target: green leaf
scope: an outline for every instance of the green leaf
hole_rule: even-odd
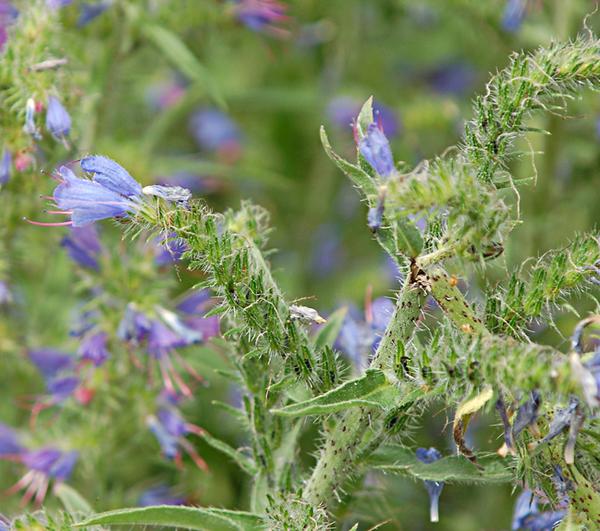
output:
[[[374,122],[373,111],[373,96],[370,96],[363,105],[360,111],[356,121],[357,132],[359,139],[360,139],[366,135],[369,125]]]
[[[344,159],[334,152],[329,142],[327,135],[323,126],[321,126],[320,133],[321,141],[325,151],[328,156],[346,176],[350,178],[355,185],[362,189],[363,192],[367,195],[377,195],[377,186],[370,176],[363,170],[359,167],[352,164]]]
[[[469,334],[478,334],[485,335],[489,334],[481,320],[477,316],[456,285],[452,283],[450,277],[441,268],[437,268],[430,273],[431,283],[432,295],[440,307],[448,316],[455,326],[463,332]]]
[[[326,346],[333,346],[341,328],[348,309],[344,307],[339,309],[329,316],[325,325],[322,326],[314,338],[314,345],[317,352],[321,350]]]
[[[201,84],[214,101],[222,107],[226,107],[226,104],[221,93],[208,69],[204,67],[181,39],[176,34],[161,26],[150,24],[143,24],[141,29],[143,33],[165,56],[170,62],[192,81],[196,81]]]
[[[273,414],[295,417],[302,416],[334,413],[355,407],[364,406],[377,407],[385,409],[395,404],[400,396],[400,389],[388,381],[382,370],[370,369],[362,377],[345,382],[339,386],[323,394],[308,400],[286,406],[280,409],[271,410]]]
[[[78,514],[82,516],[86,516],[91,514],[95,511],[93,509],[86,499],[81,496],[75,489],[64,483],[58,483],[54,489],[54,493],[60,500],[67,512],[71,514]]]
[[[261,516],[252,513],[220,509],[177,506],[149,506],[151,507],[122,509],[98,514],[75,526],[80,527],[106,524],[111,525],[124,525],[163,526],[206,531],[251,531],[264,529],[264,522]]]
[[[568,466],[564,472],[566,478],[573,478],[574,488],[573,493],[569,497],[571,501],[571,505],[575,509],[576,513],[584,522],[588,522],[595,526],[600,522],[600,494],[594,489],[594,485],[578,470],[576,466]]]
[[[220,451],[228,456],[237,463],[240,468],[250,475],[254,475],[257,471],[256,466],[253,460],[228,444],[206,433],[202,434],[203,440],[212,447]]]
[[[420,253],[423,247],[423,241],[422,236],[418,228],[409,220],[400,218],[400,219],[395,220],[395,229],[398,250],[405,255],[412,258],[417,257]]]
[[[376,469],[387,472],[409,476],[422,480],[470,483],[501,483],[513,481],[513,474],[500,458],[493,456],[480,458],[478,461],[482,468],[477,467],[467,459],[461,456],[448,456],[429,464],[419,461],[412,450],[398,445],[389,445],[379,448],[369,459],[369,463]]]
[[[581,518],[572,510],[574,509],[570,509],[567,514],[562,520],[559,525],[555,529],[555,531],[586,531],[588,528],[581,523]]]

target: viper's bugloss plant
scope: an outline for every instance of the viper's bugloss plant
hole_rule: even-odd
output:
[[[0,190],[5,224],[0,230],[0,350],[6,357],[7,389],[18,392],[11,407],[7,390],[0,405],[0,462],[17,481],[6,485],[7,495],[20,495],[21,508],[0,521],[0,528],[51,530],[126,525],[225,530],[297,530],[350,529],[397,516],[387,490],[420,500],[402,509],[411,525],[445,524],[476,487],[511,489],[515,510],[507,509],[503,526],[515,529],[597,529],[600,525],[598,409],[600,405],[600,232],[572,232],[570,242],[534,258],[520,246],[536,198],[553,172],[536,171],[556,146],[537,159],[537,133],[560,135],[570,100],[600,89],[600,42],[588,27],[579,36],[513,54],[473,100],[473,110],[456,145],[418,163],[431,150],[414,136],[415,113],[404,107],[402,125],[395,111],[369,98],[361,107],[353,96],[328,94],[330,102],[260,88],[253,101],[262,115],[255,128],[244,126],[247,101],[234,87],[224,91],[199,58],[168,25],[201,8],[207,17],[201,30],[229,28],[270,48],[280,42],[289,53],[337,38],[326,20],[299,27],[301,9],[276,0],[240,0],[176,9],[158,2],[37,1],[0,10],[0,88],[2,139]],[[281,146],[292,146],[293,160],[285,169],[293,178],[267,177],[282,186],[267,203],[281,217],[278,200],[292,209],[294,225],[311,225],[320,210],[338,211],[342,228],[356,213],[386,267],[354,275],[341,256],[327,257],[326,283],[365,297],[364,309],[325,307],[296,278],[292,247],[312,248],[304,227],[278,241],[281,252],[274,253],[270,213],[250,200],[219,212],[206,193],[240,185],[244,194],[263,194],[262,186],[250,186],[257,165],[275,163],[278,153],[253,151],[268,134],[259,127],[271,105],[280,105],[283,117],[271,133]],[[148,127],[133,144],[136,128],[113,111],[138,79],[128,73],[132,64],[149,68],[149,56],[178,70],[167,84],[177,95],[147,101],[153,90],[143,85],[144,103],[125,101]],[[442,65],[403,73],[440,98],[458,98],[472,82],[472,67],[445,59]],[[308,123],[310,138],[323,146],[310,184],[295,178],[309,167],[290,125],[296,99],[305,99],[332,123],[319,129]],[[473,8],[473,17],[495,17],[499,40],[528,28],[537,6],[528,1],[504,3],[504,9]],[[329,161],[350,180],[356,200],[340,192],[339,208],[320,196]],[[233,469],[240,502],[221,509],[221,479]],[[201,47],[215,72],[226,67],[215,33]],[[531,228],[531,239],[542,239],[559,224],[558,214],[538,232]],[[393,287],[379,296],[368,284],[391,276]],[[416,24],[434,24],[426,8],[409,15]],[[521,163],[531,156],[536,176],[523,179]],[[382,475],[414,479],[395,490]],[[69,45],[99,43],[96,54]],[[334,79],[342,55],[324,70]],[[378,11],[364,5],[368,27]],[[342,248],[342,229],[335,228],[335,249]],[[456,112],[457,104],[446,100],[440,108]],[[333,245],[316,245],[330,255]]]

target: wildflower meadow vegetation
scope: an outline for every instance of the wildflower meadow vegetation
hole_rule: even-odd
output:
[[[0,530],[198,529],[203,530],[600,530],[600,75],[599,5],[591,0],[0,0]]]

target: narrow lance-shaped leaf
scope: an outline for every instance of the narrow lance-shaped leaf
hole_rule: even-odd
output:
[[[228,444],[206,433],[202,433],[202,437],[207,444],[225,454],[235,461],[242,470],[250,475],[254,475],[256,472],[256,466],[253,460]]]
[[[256,531],[264,529],[264,523],[262,517],[252,513],[209,508],[199,508],[179,506],[153,506],[149,507],[122,509],[98,514],[76,525],[76,527],[82,527],[94,525],[131,525],[168,527],[206,531]]]
[[[428,464],[419,461],[412,450],[398,445],[388,445],[382,447],[374,453],[368,461],[376,469],[391,473],[409,476],[421,480],[444,482],[477,483],[499,483],[510,482],[513,478],[513,472],[505,465],[506,461],[494,456],[485,457],[480,460],[480,469],[462,456],[448,456]]]
[[[55,486],[54,491],[55,494],[60,500],[67,512],[71,514],[88,515],[92,514],[94,511],[88,501],[78,492],[75,489],[64,483],[60,483]]]
[[[361,168],[347,161],[337,154],[332,148],[329,142],[327,135],[323,126],[320,128],[320,135],[322,144],[327,155],[346,176],[367,195],[377,195],[377,186],[369,175]]]
[[[364,376],[346,382],[328,392],[308,400],[286,406],[280,409],[274,409],[271,413],[287,416],[302,416],[333,413],[355,407],[366,406],[386,408],[394,404],[401,395],[400,389],[389,382],[383,371],[371,369],[366,371]]]
[[[345,317],[347,313],[347,308],[345,307],[339,309],[327,318],[327,322],[320,329],[315,336],[314,339],[315,350],[319,351],[326,346],[333,346],[334,342],[338,335],[343,323]]]

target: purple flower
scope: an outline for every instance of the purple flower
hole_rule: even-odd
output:
[[[189,294],[185,296],[177,306],[178,311],[188,314],[204,314],[210,305],[211,297],[210,291],[207,288],[202,290],[194,290]]]
[[[503,14],[502,26],[506,32],[516,32],[520,27],[525,17],[527,6],[527,0],[507,0]]]
[[[369,208],[367,218],[367,224],[370,230],[375,233],[380,229],[383,222],[384,208],[384,199],[380,196],[377,201],[376,206]]]
[[[109,351],[107,349],[107,345],[108,335],[104,332],[98,332],[93,334],[88,334],[81,343],[78,353],[82,360],[90,361],[97,367],[98,367],[104,364],[110,355]]]
[[[200,338],[198,341],[206,342],[209,338],[220,336],[220,321],[217,315],[206,317],[196,316],[185,319],[184,322],[187,327],[193,331],[200,334]]]
[[[359,142],[359,150],[361,154],[378,174],[384,178],[389,177],[395,170],[393,158],[389,142],[382,130],[377,124],[373,123],[369,125],[367,133]]]
[[[212,108],[202,108],[193,114],[190,123],[190,129],[193,136],[201,148],[212,151],[231,150],[235,150],[239,149],[241,140],[241,134],[237,125],[230,117],[218,109]]]
[[[360,101],[351,97],[345,96],[339,96],[332,99],[328,104],[327,111],[330,121],[342,128],[351,127],[360,111],[361,105]],[[394,111],[390,108],[374,100],[373,105],[373,109],[375,121],[383,130],[388,137],[395,137],[400,131],[400,123]]]
[[[51,404],[58,404],[64,401],[74,393],[79,386],[80,382],[79,378],[75,376],[64,376],[66,377],[52,378],[46,381],[47,391],[51,398]]]
[[[141,494],[138,500],[138,506],[143,507],[161,505],[185,505],[186,501],[184,497],[173,494],[170,488],[164,485],[158,485],[160,486],[153,487],[146,490]]]
[[[564,517],[565,511],[545,512],[539,512],[537,500],[530,490],[524,490],[519,496],[515,505],[511,529],[515,531],[519,530],[524,531],[551,531]]]
[[[13,299],[11,290],[6,282],[0,280],[0,306],[5,305],[11,303]]]
[[[47,104],[46,121],[46,126],[48,130],[55,138],[59,140],[63,139],[69,135],[72,123],[70,116],[64,107],[57,98],[53,96],[49,96]]]
[[[381,297],[370,303],[368,303],[364,319],[349,311],[345,318],[335,343],[336,348],[345,353],[357,368],[361,369],[367,362],[369,357],[376,349],[394,311],[394,303],[386,297]]]
[[[46,447],[38,450],[26,452],[22,458],[22,462],[31,470],[46,476],[47,480],[52,478],[60,482],[67,480],[70,476],[78,458],[78,451],[63,452],[53,447]]]
[[[8,149],[4,148],[0,162],[0,185],[4,185],[7,184],[10,178],[12,166],[12,154]]]
[[[94,156],[81,160],[81,167],[86,171],[93,173],[93,180],[78,177],[68,168],[63,166],[58,169],[57,178],[60,182],[54,192],[54,201],[60,210],[48,212],[54,214],[62,214],[70,216],[70,221],[58,223],[51,223],[29,222],[37,225],[48,226],[71,225],[75,227],[82,227],[99,220],[125,215],[138,209],[137,198],[141,192],[141,187],[120,165],[104,157]]]
[[[72,260],[81,266],[98,271],[99,269],[98,258],[102,250],[96,229],[92,224],[84,227],[72,227],[70,234],[62,239],[61,244],[66,250]]]
[[[469,65],[462,62],[452,62],[441,64],[426,74],[425,78],[430,87],[439,94],[450,94],[459,95],[465,92],[471,88],[475,80],[475,70]]]
[[[311,264],[311,268],[314,274],[321,278],[328,276],[338,268],[343,258],[343,254],[344,250],[342,246],[338,227],[331,223],[321,225],[314,231]]]
[[[189,433],[194,433],[201,436],[204,433],[202,429],[194,425],[185,422],[177,410],[173,407],[160,409],[158,413],[158,417],[151,415],[146,420],[148,426],[160,445],[163,455],[168,459],[178,461],[181,459],[180,447],[184,449],[193,460],[197,466],[203,470],[207,470],[206,462],[199,456],[195,449],[184,437]]]
[[[41,505],[47,492],[50,481],[54,479],[55,483],[66,481],[70,476],[78,458],[78,453],[74,451],[64,452],[52,447],[46,447],[36,450],[26,450],[19,446],[13,446],[18,453],[18,460],[29,470],[8,492],[14,493],[20,490],[25,490],[23,497],[23,504],[27,503],[35,496],[36,505]],[[0,428],[0,442],[2,437]],[[17,442],[13,440],[11,444]]]
[[[517,436],[527,427],[533,424],[536,420],[538,416],[538,413],[541,402],[541,395],[537,390],[533,390],[528,400],[518,408],[512,429],[513,440],[516,440]]]
[[[16,432],[9,427],[2,423],[0,423],[0,458],[5,458],[18,455],[23,451],[23,447],[20,444]]]
[[[130,198],[139,196],[142,192],[142,188],[140,184],[132,178],[130,174],[120,165],[114,161],[104,156],[98,155],[92,155],[82,159],[80,163],[83,170],[89,173],[93,174],[93,181],[99,184],[117,194]]]
[[[179,437],[184,436],[189,433],[186,422],[176,408],[163,408],[158,411],[157,416],[161,424],[169,434],[175,437]]]
[[[59,9],[63,7],[65,7],[71,4],[73,0],[46,0],[46,4],[49,8],[54,9]]]
[[[119,325],[117,332],[118,337],[122,340],[138,344],[145,339],[146,339],[151,328],[151,320],[144,314],[136,310],[133,304],[129,304],[126,308],[124,316]]]
[[[428,492],[430,500],[430,522],[439,522],[439,499],[444,486],[444,482],[425,480],[424,483]],[[430,464],[438,460],[442,457],[439,451],[434,448],[424,449],[426,448],[418,448],[416,451],[416,456],[418,460],[426,464]]]
[[[282,30],[274,25],[288,19],[286,14],[287,6],[281,2],[274,0],[237,0],[235,8],[235,12],[237,19],[250,29],[257,32],[266,31],[277,34],[282,34]]]
[[[7,0],[0,0],[0,52],[3,50],[8,38],[7,28],[18,16],[18,10]]]
[[[74,366],[74,360],[70,355],[51,349],[39,349],[35,350],[29,351],[29,358],[39,370],[46,380],[53,378],[62,372],[72,369]]]
[[[168,355],[170,351],[178,347],[185,346],[185,342],[182,337],[158,320],[155,319],[151,321],[151,325],[148,334],[148,352],[155,358],[160,359]]]
[[[80,14],[77,23],[78,27],[82,27],[88,24],[93,20],[99,16],[111,6],[112,2],[110,1],[99,1],[101,2],[89,3],[82,3],[80,10]]]
[[[176,104],[185,94],[186,88],[184,80],[172,75],[172,79],[167,80],[150,86],[146,92],[146,102],[155,110],[164,110]]]

